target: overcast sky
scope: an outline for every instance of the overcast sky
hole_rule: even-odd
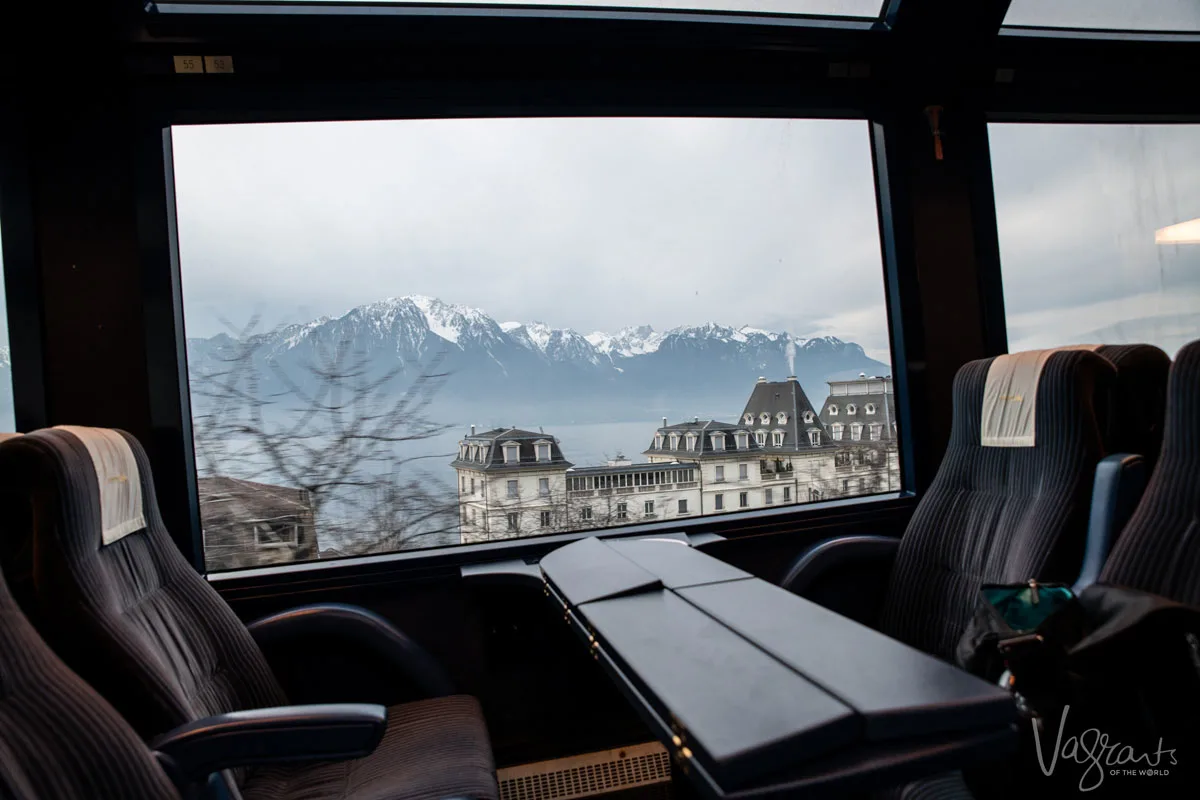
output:
[[[240,325],[261,307],[267,320],[312,318],[392,295],[423,294],[483,309],[499,321],[540,321],[586,333],[645,323],[662,328],[711,322],[848,338],[886,358],[887,344],[877,216],[867,126],[863,121],[640,119],[544,119],[362,122],[175,129],[175,151],[182,265],[189,336],[221,331],[220,315]]]

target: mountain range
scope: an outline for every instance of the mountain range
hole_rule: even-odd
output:
[[[776,381],[794,373],[815,405],[825,399],[827,380],[858,376],[891,374],[888,365],[868,357],[860,345],[829,337],[806,339],[750,327],[733,328],[711,323],[659,331],[648,325],[585,334],[536,322],[498,322],[481,310],[422,296],[406,296],[363,305],[336,317],[325,317],[252,336],[262,396],[286,394],[288,381],[306,391],[319,382],[312,368],[340,348],[353,355],[366,374],[378,379],[396,370],[394,392],[401,392],[416,378],[433,370],[447,377],[428,408],[437,421],[453,424],[475,423],[481,427],[656,420],[663,416],[676,420],[693,417],[736,418],[759,375]],[[220,333],[212,338],[187,340],[195,410],[204,410],[204,382],[227,368],[238,343]]]

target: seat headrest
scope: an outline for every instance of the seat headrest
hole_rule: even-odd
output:
[[[988,370],[984,391],[981,428],[981,445],[985,447],[1034,447],[1036,443],[1036,413],[1038,384],[1046,363],[1055,352],[1074,350],[1096,351],[1101,345],[1081,345],[1039,350],[1032,350],[998,356],[992,362]]]
[[[108,545],[146,527],[140,476],[135,456],[129,444],[121,433],[112,429],[75,426],[56,426],[55,429],[69,434],[80,440],[90,455],[97,476],[101,510],[102,544]]]

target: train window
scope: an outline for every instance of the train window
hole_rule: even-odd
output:
[[[1012,0],[1004,21],[1005,25],[1092,29],[1187,32],[1200,31],[1200,4],[1194,0]]]
[[[704,11],[878,18],[882,12],[883,0],[465,0],[375,0],[381,5],[436,7],[441,6],[468,7],[554,7],[572,9],[600,8],[605,9],[638,9],[668,11]],[[280,5],[293,4],[301,9],[307,3],[348,4],[361,4],[359,0],[287,0]],[[203,0],[168,0],[158,4],[166,10],[173,6],[201,5]],[[233,0],[232,2],[255,6],[257,0]]]
[[[0,238],[0,432],[12,432],[16,430],[15,423],[11,360],[8,335],[7,312],[7,303],[3,275],[3,242]]]
[[[834,458],[848,444],[823,435],[830,403],[872,403],[888,424],[895,416],[874,181],[867,122],[860,120],[573,118],[304,123],[175,127],[172,136],[195,453],[208,566],[212,570],[489,541],[631,524],[630,507],[667,522],[678,518],[901,488],[895,432],[852,444],[881,451],[869,465]],[[721,502],[715,467],[748,485],[737,505]],[[252,524],[280,520],[288,533],[263,545]],[[747,416],[776,423],[770,440],[749,435]]]
[[[1039,124],[992,124],[989,129],[1009,345],[1010,350],[1085,343],[1153,343],[1172,355],[1200,329],[1200,125]]]

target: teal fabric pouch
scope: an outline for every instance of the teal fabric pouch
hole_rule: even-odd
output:
[[[1074,595],[1070,588],[1063,584],[1040,584],[1031,580],[1028,584],[1016,585],[985,585],[980,589],[984,598],[1013,633],[1026,633],[1034,631],[1050,616],[1074,600]]]

